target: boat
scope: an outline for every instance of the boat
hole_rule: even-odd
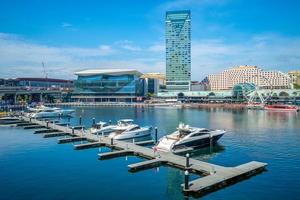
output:
[[[265,110],[272,111],[292,111],[297,112],[299,111],[299,107],[294,105],[277,104],[276,104],[274,105],[265,105],[264,108]]]
[[[133,120],[129,119],[125,119],[123,120],[119,120],[117,125],[114,129],[114,132],[110,133],[108,137],[111,138],[118,140],[127,140],[131,139],[140,138],[148,136],[152,135],[151,134],[152,127],[141,127],[138,125],[133,123]]]
[[[214,144],[223,136],[226,131],[224,130],[217,130],[202,128],[191,127],[182,123],[180,123],[176,131],[172,133],[161,138],[158,143],[154,148],[154,149],[158,151],[173,152],[177,150],[190,148],[195,149],[201,148],[207,146],[211,145],[209,144]]]
[[[28,112],[29,111],[26,115],[26,116],[34,118],[43,118],[60,117],[69,116],[75,112],[74,110],[70,109],[63,109],[55,107],[47,107],[42,105],[34,108],[28,108]]]
[[[265,104],[264,103],[252,102],[253,103],[248,103],[247,105],[247,109],[262,110],[264,109]]]
[[[99,122],[94,125],[93,126],[90,130],[90,132],[93,134],[97,134],[95,135],[100,134],[107,135],[113,132],[117,126],[115,125],[110,125],[112,124],[105,122],[101,121]]]

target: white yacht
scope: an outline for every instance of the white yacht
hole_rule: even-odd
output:
[[[110,133],[108,137],[113,138],[119,140],[127,140],[136,138],[145,137],[151,135],[151,132],[152,128],[150,127],[140,127],[139,125],[135,124],[133,124],[133,120],[129,119],[124,119],[126,120],[120,120],[119,119],[118,124],[115,129],[114,127],[114,132]]]
[[[70,109],[68,110],[54,107],[38,106],[39,107],[32,108],[28,108],[29,112],[27,115],[28,117],[37,118],[45,118],[50,117],[48,118],[54,117],[65,116],[69,116],[75,112],[75,111]]]
[[[111,125],[110,123],[99,121],[101,122],[99,122],[94,125],[93,126],[90,130],[91,133],[93,134],[97,134],[101,135],[99,134],[107,135],[113,132],[117,126],[115,125]]]
[[[185,148],[192,148],[194,149],[203,147],[211,145],[210,144],[210,143],[214,144],[223,136],[226,131],[224,130],[214,130],[203,128],[190,127],[189,125],[185,125],[181,123],[180,122],[179,126],[176,131],[166,136],[162,137],[159,141],[159,142],[154,148],[159,151],[172,151]]]

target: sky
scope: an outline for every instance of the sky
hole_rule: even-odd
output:
[[[0,0],[0,78],[23,77],[42,77],[46,76],[54,78],[75,79],[74,72],[85,69],[127,68],[136,69],[144,73],[151,72],[165,72],[165,12],[172,10],[191,10],[192,20],[192,79],[200,81],[209,74],[218,73],[233,66],[244,65],[255,65],[267,70],[279,70],[285,72],[296,69],[300,70],[300,1],[294,0],[250,0],[175,0],[171,1],[155,0],[53,0]],[[41,63],[45,62],[45,73]]]

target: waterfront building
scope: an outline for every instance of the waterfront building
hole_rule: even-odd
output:
[[[290,77],[292,81],[294,88],[298,88],[299,90],[300,86],[300,70],[296,70],[292,71],[289,71],[288,74]]]
[[[80,71],[75,73],[78,77],[75,83],[75,87],[74,91],[72,95],[72,99],[76,101],[97,102],[132,102],[136,101],[141,100],[144,95],[144,79],[140,79],[142,73],[136,70],[132,69],[93,69],[91,70],[86,70]]]
[[[191,72],[191,14],[189,10],[185,11],[170,11],[166,12],[165,27],[166,25],[166,91],[186,91],[190,90]]]
[[[142,75],[141,78],[145,80],[145,93],[148,94],[154,94],[154,95],[158,93],[161,88],[165,85],[165,75],[160,73],[146,73]]]
[[[190,91],[206,91],[207,89],[207,84],[203,83],[204,82],[195,81],[191,81],[191,86]]]
[[[13,87],[17,87],[20,89],[25,88],[29,90],[30,89],[34,89],[39,88],[37,89],[52,90],[58,89],[63,90],[71,90],[73,87],[73,81],[71,80],[58,79],[50,78],[35,78],[32,77],[28,78],[24,77],[22,78],[21,78],[0,79],[0,85],[2,88],[7,87],[5,88]]]
[[[208,78],[209,86],[211,90],[228,90],[233,88],[236,84],[245,83],[253,83],[260,88],[267,89],[289,89],[292,87],[291,82],[291,78],[286,74],[279,71],[266,71],[256,66],[249,66],[240,66],[232,68],[233,69],[226,70],[218,74],[209,75]]]

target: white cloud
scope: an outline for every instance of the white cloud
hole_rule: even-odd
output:
[[[115,42],[111,44],[103,44],[93,48],[71,47],[59,47],[43,45],[24,40],[18,35],[0,33],[0,63],[1,77],[24,76],[43,76],[41,62],[45,62],[47,71],[50,77],[68,78],[66,79],[75,78],[72,73],[75,71],[88,68],[135,68],[143,72],[165,72],[165,46],[163,41],[154,43],[149,46],[141,47],[131,42]],[[209,74],[220,72],[233,66],[242,65],[256,65],[266,69],[276,69],[286,71],[293,69],[293,67],[300,67],[300,38],[289,38],[278,35],[270,34],[256,35],[245,39],[245,41],[228,43],[224,40],[218,39],[205,39],[192,41],[192,76],[193,80],[200,80]],[[121,46],[125,43],[140,47],[138,51],[125,49]]]
[[[142,53],[137,57],[130,53],[132,51],[141,51],[141,49],[132,49],[129,52],[126,46],[119,47],[121,43],[114,43],[110,45],[104,44],[94,48],[70,47],[59,47],[43,45],[24,40],[24,39],[17,35],[0,33],[0,63],[1,77],[42,76],[42,71],[41,62],[45,62],[46,68],[50,77],[71,78],[75,78],[72,72],[86,68],[136,68],[143,72],[147,72],[156,71],[156,69],[162,69],[163,65],[160,65],[161,59],[159,58],[147,59],[146,55]],[[130,42],[123,42],[122,45],[127,44],[134,44]]]
[[[73,25],[67,22],[64,22],[60,25],[64,28],[69,28],[73,27]]]
[[[151,46],[147,49],[152,52],[157,52],[161,53],[165,52],[165,45],[161,44],[155,44]]]
[[[122,48],[126,50],[133,51],[140,51],[142,50],[141,47],[140,47],[136,45],[131,41],[127,40],[123,40],[115,42],[115,44]]]

